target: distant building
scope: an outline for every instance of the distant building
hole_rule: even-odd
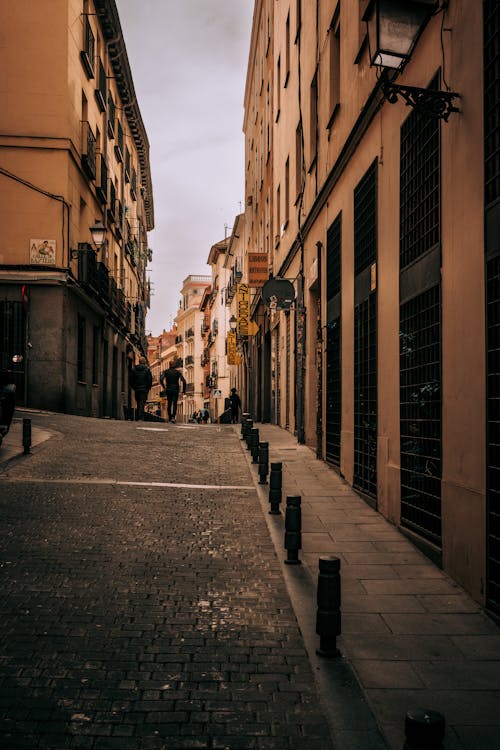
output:
[[[149,145],[135,93],[115,0],[52,3],[49,14],[45,3],[0,3],[0,26],[2,30],[2,66],[5,73],[0,91],[1,134],[0,139],[0,366],[4,366],[16,352],[25,357],[17,381],[19,403],[78,414],[122,418],[126,407],[134,406],[129,386],[129,371],[140,354],[146,354],[145,317],[150,298],[145,266],[150,258],[146,233],[154,227],[153,200],[149,160]],[[105,237],[92,236],[92,230],[104,229]]]
[[[201,362],[201,358],[203,350],[202,331],[202,324],[205,316],[200,307],[206,289],[210,284],[210,276],[190,275],[184,279],[181,294],[181,301],[175,320],[177,329],[176,344],[176,355],[186,381],[186,395],[179,398],[178,411],[178,420],[186,420],[203,406],[203,368]]]

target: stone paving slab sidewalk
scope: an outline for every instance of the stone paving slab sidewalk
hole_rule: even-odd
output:
[[[444,714],[447,723],[445,750],[492,750],[500,746],[500,628],[464,590],[418,550],[402,533],[367,504],[334,470],[318,459],[310,448],[299,444],[289,432],[272,425],[254,424],[259,428],[261,441],[269,442],[270,461],[281,461],[283,465],[283,507],[287,495],[300,495],[302,499],[302,560],[312,579],[317,582],[318,557],[335,554],[341,561],[342,603],[342,636],[337,640],[341,653],[353,668],[390,750],[402,750],[404,741],[404,718],[407,711],[415,707],[431,708]]]

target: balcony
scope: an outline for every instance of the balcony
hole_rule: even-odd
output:
[[[188,366],[194,366],[194,356],[192,355],[187,355],[185,359],[185,365]]]
[[[188,329],[186,333],[186,340],[194,338],[194,327],[193,329],[192,327]]]
[[[110,92],[108,92],[108,119],[107,123],[108,137],[113,140],[115,136],[115,115],[116,109],[114,101],[112,96]]]
[[[88,79],[93,79],[95,76],[94,70],[95,50],[95,38],[88,17],[86,15],[84,21],[84,31],[83,48],[80,53],[80,58]]]
[[[121,239],[123,235],[123,222],[124,216],[123,205],[121,201],[117,199],[116,206],[116,233]]]
[[[94,95],[101,113],[105,111],[106,109],[107,82],[105,68],[100,58],[99,61],[99,65],[98,86],[95,90]]]
[[[124,141],[124,137],[123,130],[120,120],[116,120],[116,141],[114,149],[116,158],[119,163],[123,162]]]
[[[97,159],[96,191],[97,196],[101,203],[105,204],[107,203],[108,187],[108,171],[105,159],[103,154],[98,154]]]
[[[109,179],[109,198],[107,212],[108,219],[113,223],[116,221],[116,191],[115,186],[112,180],[113,179]]]
[[[210,330],[210,321],[208,317],[205,317],[202,323],[201,328],[201,334],[202,336]]]
[[[186,394],[194,394],[194,383],[187,383],[186,386]]]
[[[130,189],[130,193],[133,200],[136,201],[137,199],[137,176],[135,168],[133,168],[132,171],[131,176]]]
[[[90,180],[95,180],[96,176],[96,139],[88,121],[82,121],[82,154],[81,158],[82,162],[82,167],[85,173]]]

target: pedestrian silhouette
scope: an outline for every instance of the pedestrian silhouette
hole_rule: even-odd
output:
[[[171,423],[176,423],[177,404],[180,391],[180,385],[182,382],[184,394],[186,391],[186,381],[179,368],[181,364],[178,360],[171,362],[168,369],[161,374],[160,381],[166,392],[167,402],[167,408],[168,418]]]
[[[134,391],[136,402],[136,420],[144,420],[144,410],[148,395],[152,385],[152,375],[145,357],[141,356],[137,365],[131,370],[131,386]]]

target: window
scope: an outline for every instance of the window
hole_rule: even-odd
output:
[[[77,380],[81,382],[85,382],[85,376],[86,364],[85,360],[86,338],[86,322],[84,317],[78,314],[77,325]]]
[[[89,21],[88,16],[84,16],[84,29],[83,48],[80,54],[81,61],[87,76],[90,80],[95,77],[95,37]]]
[[[93,335],[92,358],[92,381],[93,385],[97,385],[99,381],[99,352],[100,332],[100,328],[97,326],[93,326]]]
[[[318,105],[318,97],[317,74],[315,74],[311,83],[310,90],[310,131],[309,135],[310,157],[310,169],[311,169],[316,159],[317,153],[317,127]]]
[[[290,191],[289,186],[289,175],[290,171],[289,164],[289,158],[287,158],[285,165],[285,191],[284,222],[284,226],[288,225],[289,217],[289,195]]]
[[[287,85],[290,74],[290,15],[288,14],[286,22],[285,37],[285,74],[284,87],[288,86]]]
[[[110,91],[108,94],[108,132],[109,138],[114,139],[115,117],[115,109],[116,111],[114,100]]]
[[[278,121],[280,113],[281,97],[281,59],[279,56],[277,61],[276,80],[277,85],[276,96],[276,115],[275,120]]]
[[[274,244],[278,245],[280,240],[281,224],[281,198],[280,194],[281,192],[279,184],[276,193],[276,228],[277,226],[276,243]]]
[[[118,118],[116,121],[116,135],[115,154],[117,161],[121,163],[123,160],[124,138],[123,129],[121,123]]]
[[[330,127],[340,103],[340,82],[341,68],[340,45],[340,27],[337,10],[330,25],[328,42],[329,44],[329,98],[330,118],[327,126]]]
[[[101,112],[104,112],[106,108],[106,95],[107,89],[106,74],[104,66],[100,58],[99,59],[98,87],[95,91],[95,97]]]
[[[297,44],[299,38],[302,20],[302,0],[296,0],[296,30],[295,43]]]
[[[125,149],[125,169],[124,171],[125,181],[127,184],[130,180],[131,162],[131,160],[130,152],[127,146]]]
[[[303,144],[303,137],[302,122],[300,121],[296,131],[296,200],[298,200],[302,193],[303,189],[303,173],[304,167]]]

